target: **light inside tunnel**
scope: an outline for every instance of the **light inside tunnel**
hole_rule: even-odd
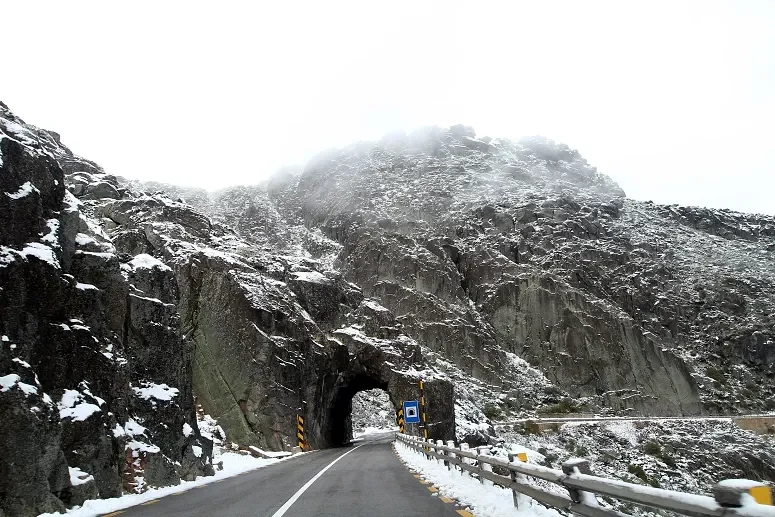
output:
[[[392,430],[396,427],[394,407],[387,392],[380,389],[375,389],[358,392],[354,395],[352,402],[352,411],[351,415],[353,436],[355,438],[373,431],[386,430]]]
[[[376,428],[383,420],[388,425],[395,420],[395,406],[387,391],[387,385],[382,385],[372,377],[365,375],[356,375],[340,386],[332,400],[324,434],[329,445],[335,446],[347,443],[354,437],[354,433],[362,432],[373,423]]]

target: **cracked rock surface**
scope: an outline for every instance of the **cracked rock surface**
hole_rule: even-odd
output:
[[[634,201],[572,149],[539,136],[515,141],[477,137],[470,127],[429,128],[321,153],[303,168],[286,168],[262,183],[213,191],[119,178],[69,151],[57,134],[26,124],[0,103],[0,425],[0,509],[10,516],[62,509],[90,497],[109,497],[210,474],[212,444],[198,433],[193,398],[223,427],[229,441],[280,451],[295,447],[296,414],[304,415],[310,447],[334,446],[350,438],[352,399],[358,392],[380,388],[388,395],[357,400],[359,413],[370,403],[383,420],[405,400],[419,398],[419,380],[424,380],[431,437],[493,441],[492,420],[566,411],[660,415],[729,414],[775,410],[775,219],[769,216]]]

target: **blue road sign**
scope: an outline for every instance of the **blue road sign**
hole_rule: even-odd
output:
[[[415,401],[403,401],[403,408],[405,423],[419,423],[420,421],[419,406],[418,401],[414,400]]]

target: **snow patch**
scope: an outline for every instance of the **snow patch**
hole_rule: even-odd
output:
[[[93,476],[83,471],[77,467],[69,467],[70,480],[72,485],[76,486],[84,484],[94,480]]]
[[[138,423],[134,418],[129,418],[124,427],[125,434],[132,436],[135,436],[145,434],[146,428]]]
[[[633,447],[637,446],[639,442],[636,429],[633,422],[629,421],[622,421],[618,422],[613,422],[606,425],[607,429],[613,433],[611,434],[624,441],[628,441]]]
[[[78,233],[75,240],[77,244],[82,246],[86,245],[97,242],[94,239],[87,235],[82,233]]]
[[[54,246],[58,246],[58,241],[57,234],[59,230],[60,224],[59,220],[55,219],[47,219],[47,225],[50,231],[46,234],[41,236],[41,241]]]
[[[251,456],[228,452],[221,452],[213,460],[217,462],[222,462],[224,469],[216,472],[214,476],[202,476],[193,481],[182,481],[179,485],[161,488],[151,488],[140,494],[128,494],[118,498],[87,500],[82,506],[69,509],[66,514],[52,513],[41,514],[41,517],[89,517],[110,513],[131,507],[169,495],[182,493],[198,486],[206,485],[218,480],[233,477],[237,475],[268,466],[285,460],[286,458],[269,459],[255,458]]]
[[[172,269],[161,261],[150,255],[146,254],[139,254],[132,259],[129,263],[133,269],[152,269],[156,268],[163,271],[172,271]]]
[[[32,385],[22,382],[20,376],[16,374],[11,374],[0,377],[0,392],[7,392],[16,385],[27,396],[38,393],[38,388]]]
[[[84,421],[92,415],[101,411],[98,405],[86,402],[83,394],[75,390],[65,390],[61,400],[58,404],[61,419],[69,418],[75,421]]]
[[[136,440],[132,440],[127,443],[126,448],[133,450],[133,457],[138,457],[140,452],[144,452],[153,454],[160,452],[160,448],[156,445],[150,444]]]
[[[32,367],[25,361],[19,358],[13,358],[13,362],[14,362],[21,365],[22,366],[28,369]]]
[[[389,312],[389,310],[375,301],[367,300],[363,302],[363,305],[377,312]]]
[[[5,195],[15,200],[26,196],[34,192],[40,195],[40,191],[29,181],[27,181],[19,187],[17,191],[13,193],[6,192]]]
[[[9,390],[18,383],[20,379],[19,375],[15,374],[10,374],[5,376],[0,377],[0,391],[5,392]]]
[[[296,272],[290,273],[295,276],[297,280],[309,282],[313,283],[324,284],[328,285],[332,283],[332,280],[320,273],[316,271],[310,271],[306,272]]]
[[[136,396],[145,400],[155,399],[161,401],[171,401],[173,397],[177,396],[179,392],[178,388],[171,387],[166,384],[144,383],[143,382],[142,387],[134,387],[132,388]]]
[[[33,256],[40,260],[48,263],[59,270],[60,266],[58,260],[51,247],[45,244],[37,242],[28,243],[21,251],[20,254],[26,258],[30,256]]]

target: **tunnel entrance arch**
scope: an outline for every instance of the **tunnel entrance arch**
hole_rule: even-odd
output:
[[[354,375],[350,381],[345,383],[334,393],[328,413],[328,422],[324,429],[325,439],[330,445],[335,446],[348,443],[353,437],[352,414],[352,401],[356,394],[365,391],[379,389],[387,393],[394,408],[397,404],[388,390],[388,383],[379,381],[372,377],[364,374]]]
[[[358,328],[334,331],[327,343],[330,347],[326,352],[315,356],[317,360],[311,364],[307,378],[315,381],[301,387],[301,413],[304,418],[306,447],[310,449],[319,449],[344,445],[352,439],[352,400],[357,393],[378,388],[387,393],[392,409],[391,417],[395,417],[405,400],[420,400],[420,381],[423,381],[427,413],[428,434],[430,438],[447,440],[455,437],[454,389],[451,380],[424,365],[420,348],[416,343],[391,339],[367,337]]]
[[[429,437],[435,439],[453,439],[455,427],[453,386],[449,380],[438,378],[424,378],[399,371],[388,361],[379,362],[380,368],[364,368],[357,357],[351,357],[347,369],[338,373],[335,379],[328,377],[329,382],[324,382],[317,393],[319,402],[308,408],[306,412],[308,446],[313,449],[342,446],[350,442],[353,436],[352,419],[352,400],[357,393],[368,390],[379,389],[387,393],[392,409],[393,419],[405,400],[420,400],[419,380],[423,379],[428,421]]]

